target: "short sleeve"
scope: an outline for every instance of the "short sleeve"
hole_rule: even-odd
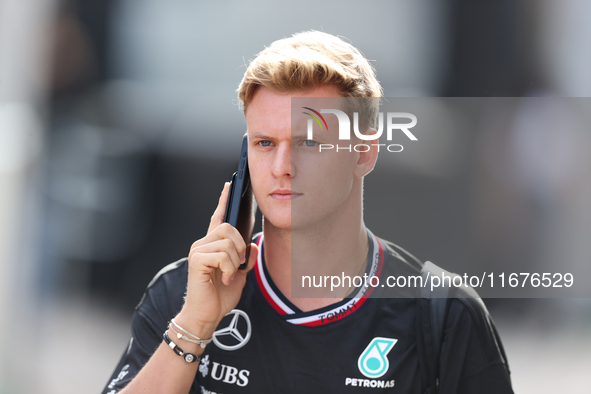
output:
[[[501,341],[493,322],[481,300],[468,298],[464,299],[455,299],[451,302],[445,329],[440,362],[440,394],[470,394],[474,393],[483,394],[512,394],[509,368]]]
[[[187,267],[186,258],[167,266],[158,273],[150,283],[140,302],[133,313],[131,329],[131,338],[113,374],[102,392],[104,394],[115,394],[124,388],[137,374],[156,350],[162,340],[162,334],[166,330],[168,323],[180,310],[184,302],[183,298],[186,290],[187,276]]]

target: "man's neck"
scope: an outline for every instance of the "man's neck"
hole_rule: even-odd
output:
[[[351,277],[359,274],[365,266],[368,247],[367,231],[362,219],[361,202],[359,201],[342,208],[340,215],[336,215],[315,226],[299,230],[278,229],[265,220],[264,227],[264,250],[267,269],[273,281],[278,288],[295,306],[304,311],[314,310],[337,302],[347,295],[350,289],[343,287],[335,288],[331,293],[330,282],[327,287],[301,289],[302,275],[315,276],[347,275]]]

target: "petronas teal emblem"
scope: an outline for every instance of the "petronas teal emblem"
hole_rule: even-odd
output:
[[[396,343],[399,340],[381,337],[375,337],[362,353],[358,360],[358,366],[361,373],[368,378],[378,378],[384,375],[388,371],[389,363],[387,355]]]

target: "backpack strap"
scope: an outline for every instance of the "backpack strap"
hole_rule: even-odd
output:
[[[425,361],[419,362],[424,377],[426,377],[426,383],[428,387],[426,393],[431,394],[436,394],[438,391],[439,377],[439,362],[444,335],[444,329],[447,315],[450,304],[450,287],[444,286],[435,287],[431,292],[430,281],[430,277],[446,275],[452,278],[457,275],[449,272],[428,261],[422,267],[421,273],[424,286],[420,288],[417,300],[417,310],[418,334],[417,338],[422,338],[422,340],[417,340],[419,355]]]

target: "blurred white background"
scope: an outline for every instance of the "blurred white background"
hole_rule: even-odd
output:
[[[249,59],[274,40],[312,28],[345,37],[373,61],[387,97],[453,96],[470,97],[573,96],[588,108],[591,91],[591,2],[580,0],[481,2],[423,0],[314,2],[147,0],[0,0],[0,394],[43,393],[94,393],[102,391],[127,343],[131,313],[151,277],[164,265],[185,255],[191,243],[203,235],[221,185],[231,174],[244,123],[234,94]],[[421,258],[442,261],[478,259],[508,269],[524,262],[533,267],[589,266],[591,252],[588,240],[591,230],[589,132],[573,135],[557,127],[557,136],[541,133],[526,123],[529,108],[520,108],[512,129],[500,137],[484,127],[433,171],[423,164],[408,162],[394,172],[408,211],[398,213],[400,229],[378,234],[406,247]],[[490,300],[489,305],[506,347],[516,393],[589,393],[586,372],[591,370],[591,309],[589,299],[556,300]],[[502,129],[501,111],[491,111],[491,128]],[[422,204],[430,205],[433,211],[421,216]],[[432,195],[436,204],[426,204],[423,195]],[[368,193],[378,182],[368,180]],[[545,149],[556,152],[549,161]]]

